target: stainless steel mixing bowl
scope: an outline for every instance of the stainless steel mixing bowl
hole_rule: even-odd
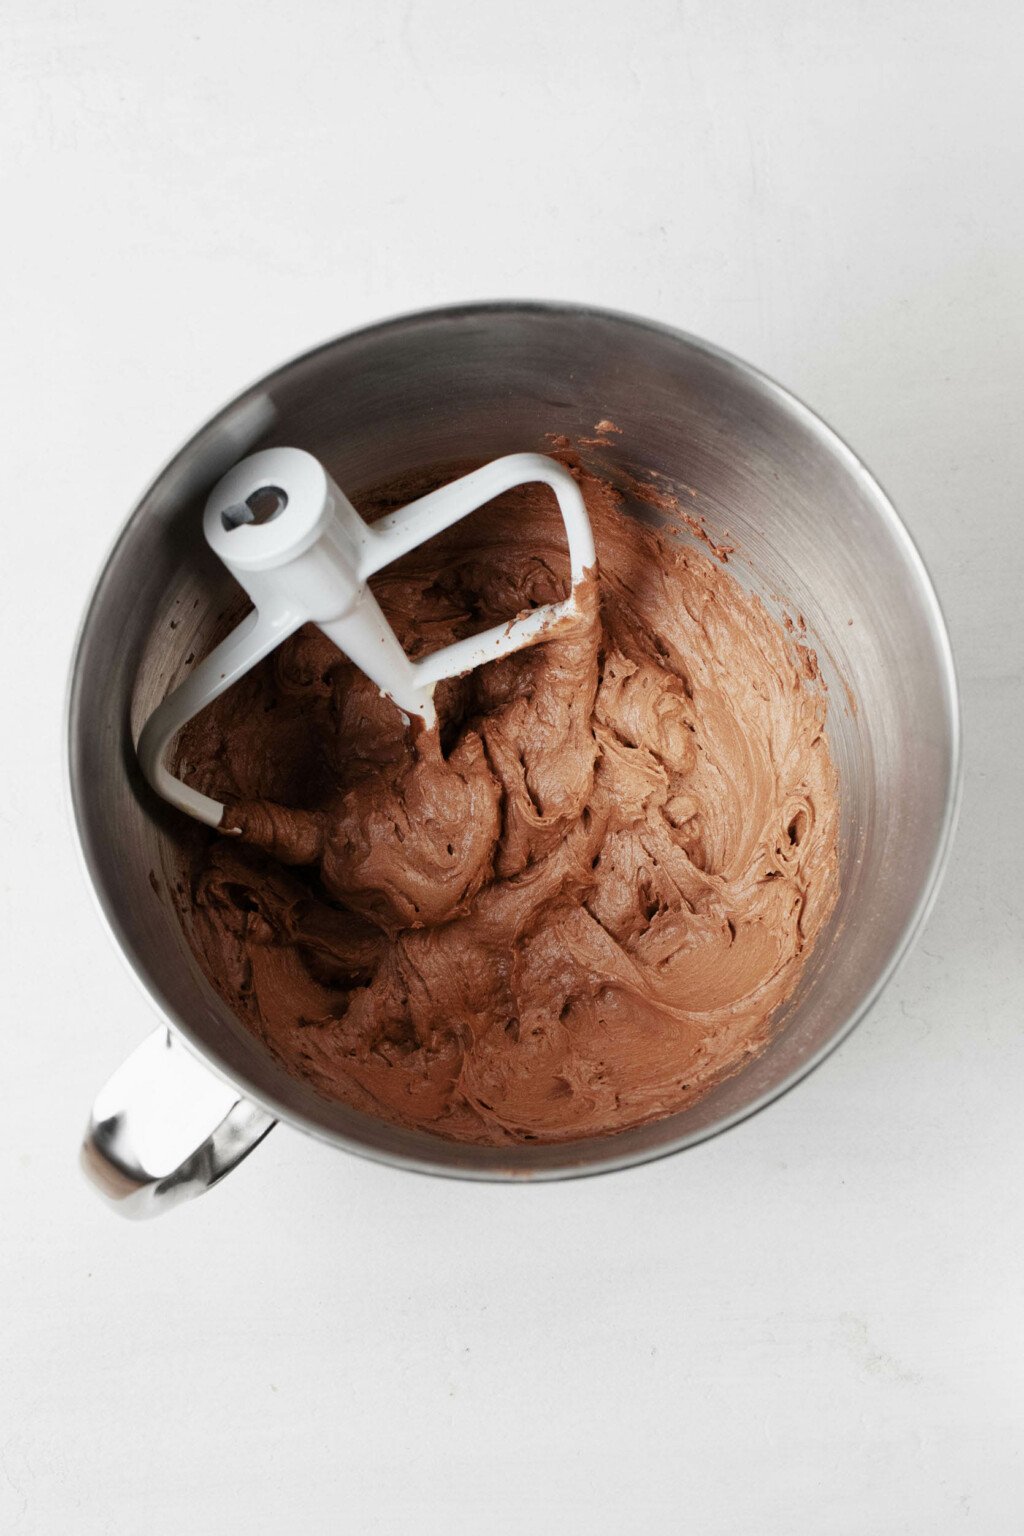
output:
[[[473,1178],[551,1178],[616,1169],[681,1150],[736,1123],[793,1087],[848,1034],[877,998],[926,917],[952,837],[959,783],[958,704],[949,642],[934,591],[912,541],[880,487],[850,449],[803,404],[750,367],[692,336],[627,315],[563,305],[494,303],[408,315],[341,338],[281,368],[222,411],[164,469],[129,518],[98,580],[82,624],[69,687],[70,792],[85,865],[110,931],[163,1022],[97,1099],[83,1152],[87,1168],[126,1214],[148,1214],[210,1186],[280,1118],[335,1145],[410,1169]],[[589,436],[604,417],[622,429],[593,459],[610,474],[626,465],[692,488],[712,533],[728,530],[737,549],[729,568],[776,609],[803,615],[829,689],[828,735],[841,780],[841,895],[768,1050],[693,1106],[660,1121],[606,1137],[560,1145],[470,1146],[390,1125],[324,1099],[285,1072],[220,1001],[197,968],[173,904],[179,824],[143,785],[133,751],[140,723],[203,647],[233,594],[199,533],[204,494],[231,463],[257,447],[289,443],[316,453],[351,494],[416,466],[546,448],[546,433]]]

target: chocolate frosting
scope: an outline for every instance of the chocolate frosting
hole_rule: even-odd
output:
[[[439,732],[416,731],[315,627],[303,629],[190,725],[180,744],[178,770],[194,786],[228,803],[223,835],[212,834],[193,860],[188,934],[211,983],[287,1067],[326,1095],[390,1120],[469,1142],[554,1141],[616,1131],[682,1108],[767,1043],[773,1013],[790,993],[837,893],[837,782],[824,733],[825,697],[785,630],[713,558],[623,512],[621,491],[587,473],[565,453],[585,494],[600,562],[581,591],[581,619],[547,642],[438,687]],[[561,525],[545,488],[521,487],[381,574],[373,588],[413,656],[565,594],[568,576]],[[363,500],[370,517],[452,476],[453,470]]]

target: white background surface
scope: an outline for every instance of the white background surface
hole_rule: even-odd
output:
[[[1024,1526],[1022,1315],[1022,682],[1024,275],[1020,5],[925,3],[490,3],[146,4],[5,0],[0,75],[3,491],[3,1031],[0,1528],[7,1533],[617,1533],[1011,1534]],[[279,1130],[219,1191],[147,1227],[120,1223],[87,1191],[74,1161],[92,1091],[153,1022],[92,913],[61,804],[61,700],[80,605],[116,527],[163,459],[225,398],[276,363],[336,332],[403,309],[496,295],[570,298],[638,311],[704,334],[768,370],[813,404],[854,444],[893,495],[929,561],[949,618],[963,685],[969,767],[960,834],[942,897],[912,958],[866,1025],[797,1092],[736,1131],[671,1161],[597,1180],[532,1188],[483,1187],[400,1175]]]

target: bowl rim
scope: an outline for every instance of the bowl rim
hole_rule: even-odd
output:
[[[91,586],[71,645],[63,712],[63,797],[80,866],[100,919],[122,961],[162,1023],[177,1033],[211,1072],[275,1118],[331,1146],[404,1171],[491,1183],[530,1183],[596,1176],[659,1161],[717,1137],[779,1101],[830,1057],[866,1017],[905,960],[934,906],[952,849],[963,792],[963,731],[960,692],[947,624],[930,572],[913,538],[881,484],[841,435],[803,400],[759,368],[723,348],[681,328],[618,309],[559,300],[491,299],[406,311],[342,333],[288,359],[250,384],[198,426],[152,478],[113,536]],[[778,1084],[715,1123],[687,1132],[661,1146],[615,1152],[615,1143],[626,1131],[596,1138],[546,1145],[551,1154],[564,1148],[566,1163],[540,1168],[502,1166],[497,1158],[515,1156],[515,1148],[494,1147],[495,1166],[462,1165],[378,1146],[331,1128],[231,1074],[131,959],[116,911],[99,886],[85,841],[83,789],[75,780],[74,753],[79,727],[80,657],[106,574],[137,515],[177,463],[189,454],[198,440],[294,370],[342,346],[363,342],[409,326],[491,316],[529,315],[592,319],[658,334],[721,363],[794,418],[843,464],[887,524],[917,577],[936,643],[950,726],[949,767],[941,824],[916,902],[873,985],[827,1041]],[[588,1161],[573,1160],[585,1146]]]

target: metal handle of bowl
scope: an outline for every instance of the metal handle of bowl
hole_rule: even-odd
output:
[[[274,1126],[274,1118],[215,1075],[164,1025],[144,1040],[111,1077],[96,1097],[81,1149],[81,1167],[94,1186],[119,1214],[132,1219],[149,1218],[207,1191],[238,1164]]]

